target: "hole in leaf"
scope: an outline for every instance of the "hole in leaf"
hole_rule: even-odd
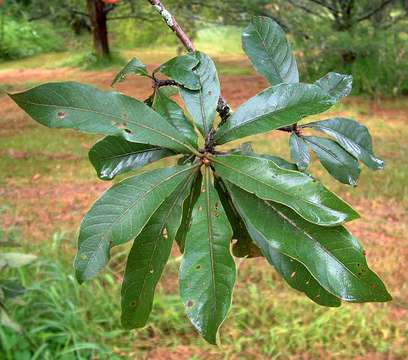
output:
[[[292,272],[291,277],[291,278],[295,277],[296,273],[297,272]]]
[[[205,193],[206,191],[205,187],[204,186],[201,190],[202,193]]]
[[[198,211],[202,211],[203,209],[203,207],[201,206],[199,206]]]
[[[58,114],[57,114],[59,119],[61,119],[61,120],[65,118],[66,114],[65,112],[61,111],[62,112],[58,112]]]
[[[136,300],[134,300],[131,304],[132,307],[136,307],[138,305],[138,301]]]
[[[124,131],[129,134],[132,134],[132,131],[130,129],[126,128],[125,127]]]
[[[317,293],[316,298],[320,298],[320,294],[318,294]]]
[[[232,239],[231,241],[232,245],[234,245],[238,243],[238,239]]]

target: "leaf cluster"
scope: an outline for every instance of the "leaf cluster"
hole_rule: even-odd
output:
[[[330,73],[312,84],[300,83],[296,61],[282,28],[270,18],[254,18],[242,35],[243,46],[255,69],[267,79],[271,86],[251,98],[221,121],[217,113],[221,91],[215,64],[210,57],[199,51],[176,57],[149,73],[145,64],[134,58],[116,77],[113,85],[133,75],[152,78],[154,93],[143,102],[116,92],[104,92],[88,85],[70,82],[45,84],[25,92],[11,95],[12,99],[36,121],[51,128],[68,128],[106,136],[89,151],[89,158],[100,178],[106,180],[166,157],[174,157],[178,164],[132,176],[114,185],[97,200],[83,219],[80,229],[75,267],[77,280],[81,283],[93,277],[107,265],[112,247],[134,241],[126,265],[122,288],[122,323],[127,329],[145,326],[152,308],[154,291],[170,256],[173,243],[177,243],[182,255],[179,278],[181,298],[188,316],[199,333],[211,344],[217,343],[218,332],[230,308],[237,272],[234,257],[264,257],[279,272],[289,285],[320,305],[334,307],[346,302],[387,301],[391,299],[383,283],[367,264],[363,248],[343,225],[359,217],[356,211],[307,172],[312,150],[330,174],[342,183],[356,185],[360,171],[359,160],[374,170],[383,168],[383,162],[374,156],[370,134],[366,127],[351,119],[335,118],[297,125],[303,118],[327,111],[351,91],[352,79],[346,75]],[[250,136],[279,129],[289,132],[292,163],[273,155],[255,153],[248,143],[226,151],[219,151],[218,146]],[[309,130],[320,132],[331,137],[304,135]]]

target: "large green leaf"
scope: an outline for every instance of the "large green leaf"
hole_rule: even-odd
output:
[[[340,306],[340,300],[325,290],[313,277],[303,264],[281,253],[271,246],[269,242],[251,225],[250,221],[243,222],[245,230],[252,241],[252,238],[262,249],[262,251],[268,262],[275,267],[277,271],[281,274],[288,284],[295,289],[305,293],[310,299],[319,304],[325,306]],[[244,206],[246,197],[250,195],[227,181],[226,185],[232,197],[231,201]],[[264,200],[259,199],[256,201],[264,202]]]
[[[187,236],[186,243],[180,270],[180,292],[188,316],[195,327],[209,343],[216,344],[218,331],[226,317],[231,304],[236,275],[235,263],[230,251],[230,243],[232,236],[232,231],[227,218],[214,187],[211,171],[207,166],[204,171],[202,190],[197,202],[193,208],[192,224]]]
[[[106,135],[122,136],[129,141],[154,145],[168,148],[181,153],[198,153],[182,134],[158,114],[142,102],[116,92],[108,92],[102,91],[92,86],[73,82],[63,82],[61,83],[51,83],[39,86],[25,92],[10,95],[13,100],[35,120],[42,124],[51,128],[72,128],[88,133],[96,133]]]
[[[147,73],[147,69],[146,65],[136,58],[133,58],[115,77],[111,85],[112,86],[125,80],[126,79],[128,75],[132,74],[149,77],[150,76],[148,72]]]
[[[227,216],[233,231],[232,250],[233,255],[241,258],[245,257],[250,258],[262,256],[260,249],[255,245],[250,236],[241,217],[234,207],[232,201],[224,183],[220,178],[215,179],[215,187],[217,191],[223,207]]]
[[[200,81],[198,75],[192,70],[199,64],[199,60],[196,56],[189,54],[173,58],[155,70],[155,72],[159,71],[173,80],[182,85],[186,88],[192,90],[200,90]]]
[[[284,255],[301,263],[326,291],[339,298],[351,302],[388,301],[392,299],[382,282],[375,273],[369,269],[364,255],[364,251],[356,239],[343,227],[322,227],[307,222],[290,209],[280,204],[269,201],[264,201],[249,193],[235,188],[231,195],[235,205],[242,216],[253,239],[263,251],[266,256],[273,260],[269,253],[270,248]],[[316,296],[311,292],[306,294],[316,301]],[[304,280],[304,272],[300,277],[299,281]],[[285,268],[286,263],[280,270],[291,271]],[[302,291],[306,291],[306,287],[302,286]],[[312,285],[317,287],[316,283],[308,283]],[[297,273],[291,275],[296,278]]]
[[[299,170],[305,170],[309,166],[311,158],[308,147],[305,141],[294,132],[290,137],[290,144],[291,156],[292,160],[296,163]]]
[[[303,138],[311,147],[316,154],[322,164],[329,173],[337,180],[345,184],[356,186],[360,173],[358,161],[335,142],[329,139],[318,137],[307,136]]]
[[[171,123],[185,138],[189,139],[189,143],[197,147],[198,137],[193,126],[184,114],[183,109],[165,93],[163,89],[156,89],[153,104],[153,109],[156,111]]]
[[[200,90],[196,91],[183,88],[180,89],[180,93],[184,101],[186,107],[193,119],[196,125],[202,134],[207,134],[211,129],[216,115],[216,111],[218,104],[218,100],[220,96],[220,83],[215,65],[212,59],[205,54],[197,51],[196,56],[200,63],[193,72],[199,77],[200,86]]]
[[[314,83],[319,86],[337,101],[344,97],[349,95],[352,89],[352,75],[347,75],[331,72],[326,75]]]
[[[266,132],[295,123],[306,116],[320,113],[330,108],[336,101],[323,90],[323,89],[316,85],[297,83],[295,84],[282,84],[274,86],[263,91],[250,99],[238,108],[236,112],[232,114],[226,123],[220,128],[215,137],[218,144],[221,144],[247,136]]]
[[[76,274],[78,281],[82,282],[94,276],[108,263],[110,247],[122,244],[138,236],[150,218],[164,201],[191,173],[198,166],[178,166],[178,167],[158,169],[129,178],[115,185],[104,193],[95,203],[83,219],[80,230],[78,242],[78,251],[75,261]]]
[[[295,57],[287,40],[285,34],[279,25],[273,19],[266,17],[255,17],[247,28],[243,31],[242,38],[243,48],[257,71],[261,74],[266,77],[269,82],[273,85],[284,83],[295,83],[299,82],[299,75]]]
[[[245,190],[256,195],[262,199],[275,201],[290,207],[307,220],[313,223],[326,226],[333,226],[358,218],[358,215],[350,206],[328,190],[321,184],[307,175],[303,173],[286,169],[280,167],[270,160],[253,156],[227,155],[229,156],[221,156],[211,157],[217,174],[223,178]]]
[[[144,166],[150,163],[175,154],[172,151],[155,146],[130,142],[122,138],[114,136],[108,136],[96,143],[91,149],[89,153],[89,159],[96,170],[99,178],[106,180],[111,180],[116,176],[121,174]]]
[[[185,200],[189,195],[193,179],[195,174],[191,174],[159,208],[151,218],[148,223],[134,242],[128,258],[122,286],[122,323],[125,328],[137,328],[145,326],[152,308],[155,289],[170,255],[172,247],[176,234],[181,223],[183,212],[183,204]]]
[[[325,120],[311,123],[303,126],[321,131],[335,138],[336,140],[344,149],[367,165],[370,168],[375,170],[384,168],[384,161],[376,158],[373,152],[372,139],[368,129],[363,125],[351,119],[341,118],[333,118]]]
[[[177,232],[175,239],[179,248],[180,252],[183,253],[184,251],[187,234],[191,226],[193,209],[196,203],[201,192],[202,181],[202,177],[201,172],[198,172],[197,177],[194,179],[189,196],[184,199],[183,206],[183,215],[181,224]]]

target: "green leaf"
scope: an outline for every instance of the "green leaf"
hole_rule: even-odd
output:
[[[197,74],[192,70],[199,64],[199,60],[196,56],[187,54],[173,58],[158,68],[153,72],[160,72],[168,77],[173,80],[182,85],[186,88],[192,90],[200,90],[200,80]]]
[[[290,207],[305,219],[313,223],[324,226],[334,226],[360,217],[350,206],[328,190],[321,184],[312,178],[305,174],[297,171],[288,170],[280,167],[270,160],[252,156],[229,155],[227,156],[221,156],[211,157],[216,173],[224,179],[257,196],[263,199],[275,201]]]
[[[334,99],[330,96],[318,86],[308,84],[298,83],[296,84],[282,84],[274,86],[263,91],[250,99],[238,108],[231,116],[225,124],[221,126],[215,137],[218,144],[221,144],[244,137],[269,131],[296,123],[304,117],[320,113],[328,109],[335,103]]]
[[[174,155],[172,151],[155,146],[130,142],[118,137],[112,136],[108,136],[96,143],[91,149],[89,153],[89,158],[97,173],[99,178],[103,180],[111,180],[116,176],[121,174],[144,166],[148,164],[166,157]]]
[[[329,139],[309,136],[303,138],[309,144],[326,170],[337,180],[345,184],[356,186],[361,171],[359,167],[358,161],[335,142]]]
[[[218,104],[218,100],[220,96],[220,83],[215,65],[212,59],[205,54],[200,52],[196,52],[196,56],[200,63],[193,72],[199,77],[200,86],[200,90],[194,91],[183,88],[180,89],[180,93],[187,109],[199,130],[204,135],[208,133],[211,129],[216,116],[216,111]]]
[[[128,75],[133,74],[137,75],[150,77],[149,72],[148,74],[146,65],[136,58],[133,58],[115,77],[111,85],[112,86],[113,86],[123,81],[127,78]]]
[[[148,319],[152,308],[155,289],[170,255],[173,243],[177,232],[182,220],[183,210],[183,204],[186,198],[188,198],[195,173],[191,173],[167,200],[165,200],[149,221],[138,237],[135,240],[128,258],[122,286],[122,323],[124,327],[129,329],[142,327],[146,325]]]
[[[250,24],[244,31],[242,35],[243,48],[250,59],[253,65],[258,72],[267,78],[267,79],[273,86],[281,83],[295,83],[299,82],[299,75],[295,57],[287,40],[284,32],[279,25],[273,19],[266,17],[255,17]]]
[[[187,314],[192,323],[201,335],[211,344],[216,344],[218,331],[226,317],[231,305],[233,290],[236,278],[236,266],[230,251],[230,243],[232,236],[232,231],[213,184],[213,179],[209,168],[205,166],[202,191],[194,207],[191,227],[188,233],[180,271],[180,286],[181,298],[185,306]]]
[[[157,89],[155,93],[153,105],[153,109],[169,121],[171,125],[175,127],[194,147],[197,147],[198,137],[193,126],[184,114],[183,109],[174,101],[168,97],[162,89]]]
[[[86,133],[121,136],[129,141],[160,146],[182,153],[198,153],[183,135],[163,118],[144,103],[116,92],[106,92],[88,85],[72,82],[64,82],[62,83],[51,83],[39,86],[25,92],[10,95],[12,99],[36,121],[50,128],[67,128],[76,129]]]
[[[296,163],[299,170],[305,170],[309,166],[311,159],[309,152],[309,150],[306,142],[300,137],[294,133],[291,134],[290,141],[291,157],[294,162]]]
[[[235,208],[225,186],[225,185],[221,179],[215,179],[215,187],[217,191],[223,207],[225,211],[233,231],[232,250],[233,255],[237,257],[244,258],[242,257],[252,258],[262,256],[260,249],[255,245],[247,231],[244,223]]]
[[[234,188],[232,196],[234,202],[254,240],[268,258],[269,247],[302,264],[327,292],[343,300],[351,302],[366,302],[373,301],[380,302],[392,300],[384,285],[377,275],[369,269],[364,255],[364,251],[356,239],[343,227],[322,227],[307,222],[290,209],[280,204],[269,201],[263,201],[251,194]]]
[[[194,181],[192,185],[190,193],[188,197],[184,199],[183,206],[183,214],[182,221],[175,238],[180,251],[182,253],[184,252],[185,244],[186,239],[189,228],[190,229],[192,221],[192,215],[194,206],[196,203],[201,192],[202,178],[201,172],[198,172],[197,176]]]
[[[333,118],[304,125],[306,127],[321,131],[335,138],[340,145],[353,156],[360,160],[370,168],[375,170],[384,168],[384,161],[376,158],[373,152],[372,139],[367,127],[351,119],[341,118]]]
[[[289,162],[286,160],[280,157],[275,155],[265,154],[260,154],[256,153],[251,149],[246,148],[244,151],[240,151],[236,148],[234,152],[230,152],[233,154],[240,155],[245,155],[271,160],[277,165],[282,168],[297,171],[298,169],[297,165]]]
[[[115,185],[104,193],[95,203],[83,219],[80,230],[78,242],[78,251],[75,261],[76,277],[80,283],[93,277],[108,263],[110,247],[122,244],[138,236],[151,217],[168,196],[187,178],[188,178],[197,166],[178,166],[178,167],[158,169],[129,178]]]
[[[306,268],[299,262],[281,253],[271,246],[269,242],[251,225],[250,221],[243,222],[246,233],[247,232],[250,239],[261,245],[262,251],[267,260],[283,277],[288,284],[293,288],[304,293],[313,301],[324,306],[340,306],[341,303],[339,299],[329,293],[317,282]],[[242,206],[245,206],[245,198],[250,195],[232,184],[227,182],[226,184],[229,192],[234,200],[238,203],[242,202]],[[259,202],[264,202],[264,200],[258,199]],[[246,229],[248,226],[248,232]]]
[[[352,89],[352,82],[353,80],[351,75],[347,75],[331,72],[322,78],[316,81],[315,84],[322,88],[325,91],[332,97],[337,101],[341,100],[340,99],[349,95]]]

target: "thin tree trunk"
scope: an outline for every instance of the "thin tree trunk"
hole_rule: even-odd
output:
[[[110,57],[110,52],[108,35],[107,20],[107,13],[105,10],[105,3],[100,0],[87,0],[88,12],[90,16],[92,29],[94,48],[95,53],[99,57]]]

